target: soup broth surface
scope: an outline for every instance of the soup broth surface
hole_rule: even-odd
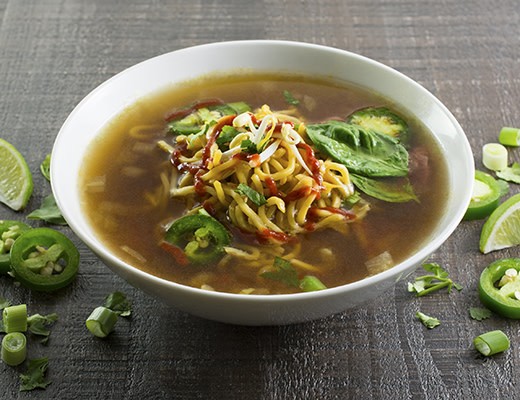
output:
[[[219,291],[237,293],[245,291],[262,294],[293,293],[301,290],[261,276],[258,270],[234,262],[221,267],[215,265],[198,267],[177,265],[171,255],[158,246],[164,231],[164,222],[183,215],[185,208],[183,201],[159,195],[165,186],[164,177],[170,177],[173,167],[166,153],[157,147],[158,140],[175,140],[167,131],[166,115],[200,100],[217,98],[227,103],[243,101],[256,108],[268,103],[272,110],[283,110],[289,107],[282,92],[287,91],[300,100],[298,108],[308,124],[335,119],[344,119],[355,110],[370,106],[386,106],[400,113],[408,121],[411,140],[409,146],[410,160],[428,164],[419,176],[409,176],[420,202],[389,203],[361,195],[370,203],[370,210],[363,220],[351,224],[347,235],[331,230],[303,233],[296,238],[302,246],[298,258],[309,264],[327,265],[314,274],[329,288],[359,280],[369,275],[366,262],[382,254],[390,254],[394,265],[408,257],[419,247],[426,242],[434,229],[446,203],[448,188],[446,168],[439,145],[430,133],[417,121],[411,118],[396,105],[377,95],[362,88],[321,78],[287,75],[242,73],[231,76],[218,76],[206,77],[173,87],[138,101],[110,122],[89,149],[81,173],[82,205],[99,239],[121,258],[133,266],[156,276],[189,286],[210,288]],[[334,262],[323,263],[324,251]],[[232,243],[240,242],[242,237],[235,235]],[[299,270],[299,275],[305,275],[307,271]]]

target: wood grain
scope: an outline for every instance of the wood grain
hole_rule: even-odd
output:
[[[0,296],[29,305],[31,314],[57,312],[61,320],[54,326],[48,347],[31,342],[30,357],[49,356],[48,378],[54,382],[44,391],[18,393],[18,375],[23,369],[0,365],[0,398],[102,399],[246,399],[517,399],[520,331],[518,323],[495,316],[481,323],[468,318],[468,308],[479,304],[476,288],[479,272],[494,259],[518,255],[518,247],[484,256],[477,251],[481,221],[463,222],[449,240],[431,258],[447,268],[453,278],[465,287],[461,292],[441,293],[419,299],[407,293],[405,280],[378,299],[357,308],[317,321],[289,326],[255,328],[226,325],[199,319],[165,306],[133,288],[107,269],[67,228],[62,228],[81,249],[81,273],[73,286],[55,295],[36,294],[16,286],[8,277],[0,277]],[[487,2],[453,1],[300,0],[160,1],[0,0],[0,135],[22,150],[35,176],[35,192],[27,210],[36,209],[51,188],[38,171],[39,164],[51,150],[55,136],[72,108],[91,90],[112,75],[144,59],[187,46],[216,41],[247,39],[284,39],[323,44],[357,52],[380,61],[414,78],[445,103],[465,129],[480,169],[481,145],[495,140],[501,125],[520,125],[520,45],[520,14],[516,0]],[[96,340],[84,328],[85,317],[113,290],[124,290],[133,301],[135,310],[131,319],[119,321],[115,333],[106,340]],[[514,344],[508,352],[488,359],[480,358],[470,345],[473,337],[490,329],[503,329]],[[418,309],[443,321],[440,327],[429,331],[413,317]],[[0,206],[0,219],[25,218]],[[519,160],[518,150],[510,151],[512,160]]]

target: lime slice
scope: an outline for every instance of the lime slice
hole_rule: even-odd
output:
[[[515,246],[520,244],[520,193],[511,197],[495,209],[485,223],[482,229],[480,239],[480,251],[485,254],[493,251]]]
[[[25,160],[18,150],[8,142],[0,138],[0,201],[12,209],[16,211],[23,209],[28,202],[33,190],[33,182],[31,173]]]

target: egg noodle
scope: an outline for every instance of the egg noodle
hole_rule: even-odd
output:
[[[241,231],[254,234],[261,243],[270,245],[260,251],[256,246],[240,245],[225,248],[228,256],[221,260],[221,264],[228,263],[230,258],[238,257],[249,262],[252,267],[261,267],[266,256],[271,259],[276,256],[297,256],[299,252],[298,244],[291,246],[288,254],[283,254],[285,250],[281,246],[302,232],[316,231],[330,228],[346,234],[349,228],[348,224],[363,217],[369,208],[365,205],[355,206],[348,210],[343,207],[343,202],[355,192],[346,167],[329,159],[318,159],[307,141],[305,122],[296,115],[296,110],[273,112],[267,104],[254,111],[220,117],[203,133],[177,136],[173,147],[163,142],[163,147],[170,151],[174,166],[170,189],[171,197],[185,199],[188,209],[194,211],[203,207],[211,213],[226,215],[230,223]],[[231,130],[234,135],[225,146],[219,145],[219,137],[223,138],[225,129]],[[293,259],[293,264],[306,269],[316,269],[311,265]]]

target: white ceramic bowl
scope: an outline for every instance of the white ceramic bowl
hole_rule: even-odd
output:
[[[342,311],[380,295],[387,289],[409,274],[447,239],[461,221],[471,195],[474,170],[472,153],[465,134],[453,116],[442,103],[416,82],[396,71],[375,61],[343,50],[302,43],[278,41],[239,41],[209,44],[183,49],[150,59],[121,72],[98,87],[85,97],[65,121],[56,139],[52,154],[51,172],[52,186],[58,205],[73,231],[107,266],[134,286],[181,310],[209,319],[230,323],[250,325],[268,325],[293,323],[319,318]],[[207,73],[228,71],[240,68],[265,71],[281,71],[332,77],[357,84],[393,100],[419,119],[434,133],[445,154],[448,164],[450,190],[446,210],[427,244],[406,260],[383,273],[349,284],[317,292],[282,295],[242,295],[205,291],[158,278],[126,264],[109,251],[96,235],[86,218],[81,207],[78,177],[86,149],[107,122],[141,97],[156,92],[168,85],[194,78]]]

